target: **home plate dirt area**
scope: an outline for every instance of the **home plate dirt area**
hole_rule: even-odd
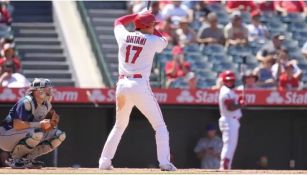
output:
[[[169,172],[161,171],[158,169],[146,169],[124,168],[115,168],[112,170],[99,170],[96,168],[67,168],[63,167],[59,168],[49,167],[45,167],[47,168],[37,169],[18,169],[4,168],[0,168],[0,174],[307,174],[307,170],[230,170],[226,171],[214,170],[192,169],[180,169],[174,172]]]

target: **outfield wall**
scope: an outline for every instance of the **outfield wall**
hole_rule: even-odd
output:
[[[240,137],[233,167],[243,169],[252,169],[257,168],[256,162],[260,156],[265,155],[269,157],[269,169],[289,169],[289,162],[292,158],[296,163],[296,169],[307,169],[307,112],[302,108],[267,108],[256,107],[243,110],[244,116],[241,120]],[[99,156],[103,145],[114,122],[115,109],[114,105],[106,104],[55,104],[55,107],[61,116],[61,122],[59,127],[67,132],[67,139],[58,150],[58,166],[66,166],[79,165],[82,167],[96,167]],[[198,139],[204,132],[206,124],[210,122],[217,123],[219,116],[217,106],[185,105],[162,105],[162,111],[170,133],[171,152],[174,156],[175,164],[180,168],[196,168],[200,165],[193,151],[193,149]],[[118,148],[114,163],[115,167],[148,167],[156,165],[156,157],[154,133],[150,125],[144,117],[137,110],[133,110],[129,125]],[[0,115],[2,119],[7,113],[12,104],[0,104]],[[52,165],[52,154],[43,158],[47,161],[47,165]]]

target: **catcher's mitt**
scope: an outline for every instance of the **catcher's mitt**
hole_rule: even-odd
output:
[[[45,118],[46,119],[50,119],[50,123],[51,127],[44,130],[45,132],[48,131],[49,131],[53,129],[58,125],[59,121],[59,116],[54,109],[51,109],[47,114]]]

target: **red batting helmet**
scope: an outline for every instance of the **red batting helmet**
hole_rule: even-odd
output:
[[[141,29],[149,27],[152,25],[157,23],[154,15],[149,12],[143,14],[139,14],[134,21],[135,27],[137,29]]]
[[[227,70],[228,71],[224,71],[221,75],[223,83],[231,81],[234,82],[235,80],[235,75],[233,71]]]

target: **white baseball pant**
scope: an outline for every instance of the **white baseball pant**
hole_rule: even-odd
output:
[[[149,121],[155,131],[155,135],[157,150],[157,157],[160,164],[166,164],[170,162],[169,134],[161,112],[159,105],[156,100],[149,84],[149,81],[141,78],[129,78],[125,77],[118,80],[116,91],[116,121],[114,126],[108,137],[100,157],[100,161],[105,160],[111,161],[114,156],[123,133],[125,130],[129,122],[129,117],[131,112],[134,105],[140,110]]]
[[[236,119],[228,117],[221,117],[219,120],[219,126],[222,133],[223,146],[221,154],[221,165],[219,166],[223,167],[224,163],[224,160],[227,159],[229,160],[228,168],[231,169],[231,167],[235,151],[237,146],[239,134],[240,123],[238,119]]]

